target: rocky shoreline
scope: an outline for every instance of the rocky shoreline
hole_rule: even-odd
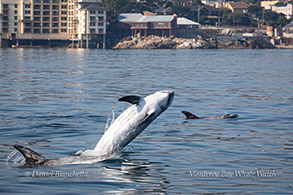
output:
[[[137,38],[129,37],[125,38],[118,43],[113,49],[261,49],[284,48],[293,48],[291,44],[288,46],[287,44],[279,45],[274,45],[269,38],[264,37],[250,38],[243,38],[236,40],[220,40],[216,37],[205,39],[199,35],[197,37],[192,39],[182,38],[174,38],[154,36],[143,37]]]

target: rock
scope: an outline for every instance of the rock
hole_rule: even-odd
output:
[[[116,45],[113,49],[200,49],[198,48],[207,49],[248,49],[269,48],[273,48],[269,41],[264,38],[250,39],[246,39],[244,38],[236,40],[217,40],[216,37],[208,39],[203,38],[202,36],[198,35],[195,39],[177,38],[169,38],[165,37],[153,36],[134,38],[129,37],[125,38]]]

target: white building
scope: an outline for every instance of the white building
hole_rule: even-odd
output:
[[[78,23],[78,27],[76,30],[78,40],[86,40],[86,44],[88,44],[88,40],[97,39],[97,35],[98,36],[102,35],[105,43],[106,27],[106,13],[104,5],[101,0],[78,0],[78,2],[76,10],[76,20]]]
[[[285,2],[287,3],[278,4],[271,7],[272,11],[279,13],[281,13],[285,15],[287,19],[290,19],[293,15],[293,2]]]
[[[274,12],[281,13],[285,15],[287,19],[290,19],[293,15],[293,4],[292,0],[291,2],[284,2],[284,3],[277,1],[271,1],[273,2],[268,1],[268,3],[264,4],[262,1],[262,7],[263,7],[267,10],[272,10]]]
[[[2,20],[2,38],[5,39],[11,39],[15,38],[18,31],[19,12],[18,11],[18,0],[1,0],[1,4]]]
[[[54,41],[72,42],[74,46],[83,47],[105,47],[106,25],[106,13],[105,4],[100,0],[0,0],[0,21],[2,17],[1,27],[2,37],[3,41],[10,44],[23,45],[21,44],[33,45],[44,44],[44,41],[47,41],[49,46]]]
[[[0,1],[0,47],[1,49],[2,41],[2,5],[1,0]]]

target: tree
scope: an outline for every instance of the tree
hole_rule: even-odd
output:
[[[284,14],[279,14],[275,12],[271,11],[267,11],[265,14],[265,23],[268,25],[274,26],[285,25],[289,23],[289,21],[285,16]]]

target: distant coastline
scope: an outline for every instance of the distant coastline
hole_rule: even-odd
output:
[[[206,38],[201,37],[203,36],[198,36],[195,38],[174,38],[154,36],[150,36],[146,37],[142,37],[138,38],[129,37],[125,38],[118,43],[113,49],[293,49],[293,39],[276,38],[262,37],[244,38],[236,39],[221,39],[220,37]]]

